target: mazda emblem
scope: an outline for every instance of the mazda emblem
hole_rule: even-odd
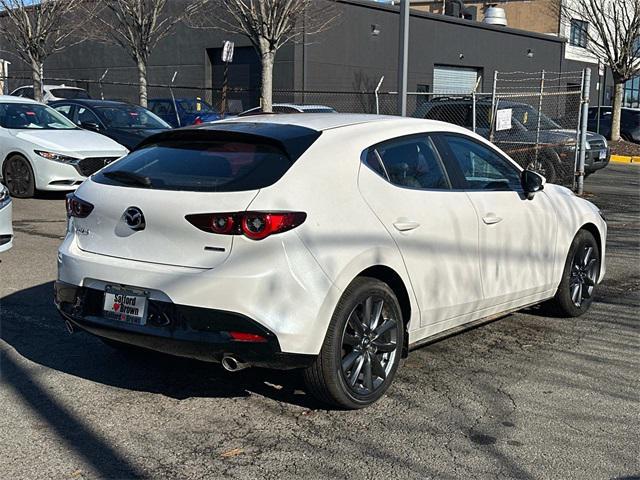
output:
[[[131,229],[136,231],[143,230],[146,225],[144,216],[141,210],[137,207],[129,207],[124,214],[124,219],[126,223]]]

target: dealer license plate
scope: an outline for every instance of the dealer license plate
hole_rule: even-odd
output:
[[[144,292],[128,289],[108,288],[105,293],[105,297],[103,311],[104,316],[111,319],[128,323],[139,325],[146,325],[148,297]]]

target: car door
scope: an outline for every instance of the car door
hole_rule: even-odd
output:
[[[396,138],[371,147],[364,152],[359,177],[359,188],[365,200],[394,239],[404,260],[421,313],[421,326],[426,328],[424,335],[435,333],[467,321],[469,315],[476,311],[483,298],[478,260],[478,224],[474,208],[465,192],[454,192],[433,142],[427,134]]]
[[[527,299],[557,287],[557,279],[553,278],[557,224],[555,211],[547,195],[542,192],[527,200],[522,189],[520,180],[521,172],[511,161],[485,143],[463,134],[439,134],[437,140],[439,149],[446,160],[449,173],[455,188],[465,192],[475,208],[479,227],[479,258],[485,307],[509,303],[526,303]]]

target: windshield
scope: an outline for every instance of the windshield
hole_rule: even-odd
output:
[[[528,106],[514,106],[512,109],[512,117],[524,126],[528,131],[536,131],[538,128],[538,112],[534,109]],[[562,127],[549,118],[543,113],[541,113],[539,118],[540,122],[540,130],[546,130],[561,129]]]
[[[210,105],[203,101],[199,99],[189,99],[187,100],[178,100],[177,102],[181,110],[188,114],[217,113]]]
[[[114,106],[110,107],[96,107],[96,110],[106,125],[111,128],[132,129],[162,129],[171,128],[168,124],[151,112],[141,107],[131,106]]]
[[[61,114],[52,108],[41,104],[29,103],[0,103],[0,126],[9,129],[74,129],[78,127]]]
[[[61,88],[56,88],[50,90],[51,95],[57,98],[68,99],[89,99],[90,97],[86,91],[81,89]]]

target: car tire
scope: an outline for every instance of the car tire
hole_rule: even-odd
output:
[[[565,264],[561,281],[557,292],[550,305],[553,314],[565,317],[577,317],[584,314],[589,308],[593,300],[600,269],[600,250],[592,233],[581,229],[575,237],[569,250]]]
[[[21,155],[16,154],[7,158],[3,165],[3,180],[9,191],[11,196],[17,198],[29,198],[34,196],[35,192],[35,180],[33,170],[27,160]]]
[[[557,169],[559,165],[559,156],[554,152],[545,151],[540,153],[538,159],[534,161],[533,160],[527,165],[527,169],[535,171],[544,177],[548,183],[554,183],[557,178]]]
[[[359,409],[370,405],[379,399],[392,383],[401,358],[405,333],[401,309],[395,294],[388,285],[374,278],[358,277],[348,286],[337,305],[328,328],[322,348],[314,363],[304,371],[305,384],[311,394],[324,403],[344,409]]]

